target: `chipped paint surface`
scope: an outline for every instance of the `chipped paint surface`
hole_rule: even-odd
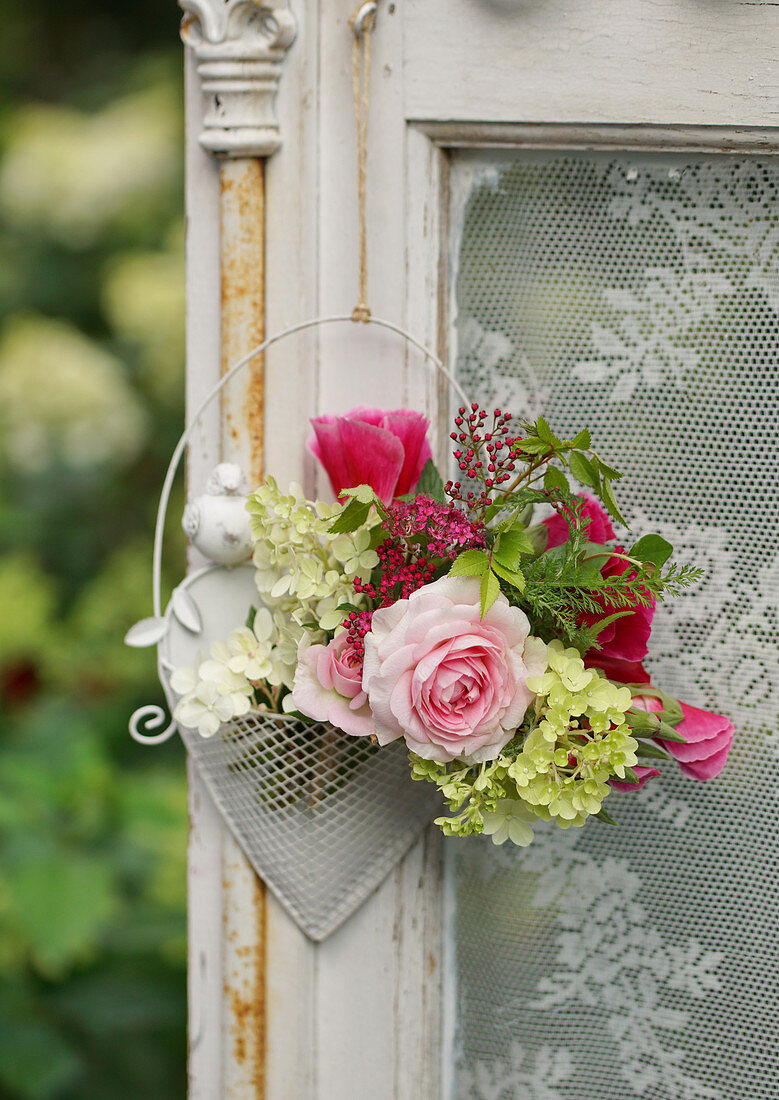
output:
[[[221,285],[222,373],[263,341],[264,334],[264,251],[263,247],[264,183],[263,164],[260,160],[247,158],[224,160],[220,170],[221,202]],[[227,386],[222,399],[223,433],[226,454],[246,468],[252,482],[260,481],[263,468],[264,358],[258,357]]]
[[[236,844],[230,837],[226,842],[223,863],[223,964],[224,986],[223,1035],[225,1062],[224,1100],[263,1100],[265,1093],[264,1071],[266,1038],[265,958],[266,952],[266,922],[265,889]]]
[[[222,987],[223,1100],[265,1100],[266,1015],[266,902],[264,886],[229,833],[224,834],[222,860]],[[222,373],[264,340],[264,164],[259,159],[227,159],[220,165],[221,347]],[[241,463],[252,483],[257,484],[263,473],[264,362],[259,356],[226,387],[222,399],[222,459]]]

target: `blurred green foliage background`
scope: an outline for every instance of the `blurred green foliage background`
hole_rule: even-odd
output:
[[[186,811],[183,754],[179,742],[146,751],[128,739],[126,718],[137,705],[159,699],[152,652],[126,650],[121,639],[130,623],[149,613],[150,538],[157,490],[183,416],[183,265],[181,81],[177,7],[148,0],[68,0],[0,0],[0,815],[0,1100],[167,1100],[185,1095],[185,865]],[[182,569],[183,546],[173,538],[174,572]]]

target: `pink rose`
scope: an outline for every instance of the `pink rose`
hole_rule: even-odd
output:
[[[675,729],[685,738],[685,743],[662,740],[659,736],[656,741],[679,762],[682,772],[689,777],[700,780],[706,780],[716,777],[724,768],[734,735],[734,727],[728,718],[680,702],[684,718]],[[662,702],[654,696],[640,696],[633,699],[633,707],[650,712],[663,710]]]
[[[359,406],[342,417],[324,416],[312,419],[314,434],[308,441],[308,447],[324,466],[336,497],[344,489],[367,483],[384,503],[389,503],[393,498],[407,494],[416,486],[425,463],[432,457],[426,434],[430,422],[419,413],[405,409],[386,411]]]
[[[625,793],[636,792],[642,789],[649,780],[660,776],[661,772],[657,768],[642,766],[635,766],[631,769],[638,778],[638,783],[632,783],[628,781],[610,780],[608,782],[613,789]]]
[[[579,513],[580,517],[586,517],[590,521],[587,530],[587,537],[590,542],[602,545],[616,537],[607,513],[596,499],[588,494],[581,494],[580,498],[584,502]],[[547,550],[562,545],[569,540],[570,532],[568,524],[563,513],[557,512],[542,521],[548,532]]]
[[[513,736],[534,696],[527,686],[528,677],[541,674],[547,666],[546,647],[542,640],[530,637],[527,617],[501,594],[484,617],[480,618],[480,579],[445,577],[374,613],[370,632],[366,633],[363,686],[367,694],[381,745],[403,736],[409,748],[421,757],[441,762],[462,759],[475,763],[494,759]]]
[[[374,733],[374,725],[366,695],[362,688],[362,659],[349,643],[347,634],[343,633],[326,646],[320,644],[312,645],[300,652],[292,693],[293,703],[300,712],[318,721],[327,721],[352,736],[369,736]]]

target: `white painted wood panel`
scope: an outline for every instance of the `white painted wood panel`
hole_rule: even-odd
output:
[[[420,120],[582,122],[763,126],[779,123],[779,6],[765,0],[544,0],[404,0],[405,113],[408,118]]]
[[[222,1007],[223,991],[222,932],[222,850],[225,831],[212,801],[192,764],[188,765],[190,826],[188,864],[189,1023],[189,1100],[212,1100],[220,1095],[222,1074]],[[202,98],[191,58],[187,55],[185,69],[186,103],[188,120],[186,149],[187,281],[187,408],[189,416],[219,378],[220,344],[219,239],[219,172],[217,163],[199,148],[196,138]],[[218,405],[203,418],[188,451],[186,481],[195,494],[201,491],[209,472],[221,455]]]

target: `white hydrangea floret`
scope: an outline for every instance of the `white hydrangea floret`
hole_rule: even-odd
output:
[[[188,667],[177,668],[171,675],[171,688],[182,697],[174,709],[174,717],[184,728],[195,729],[204,737],[213,736],[222,724],[247,713],[252,706],[253,686],[244,674],[232,670],[228,665],[232,655],[228,646],[225,642],[216,642],[211,646],[209,658],[200,662],[196,669]]]
[[[520,799],[499,799],[494,811],[482,810],[483,834],[491,836],[493,844],[500,845],[509,840],[516,845],[526,847],[534,840],[534,833],[530,823],[537,820],[537,816]]]
[[[252,628],[242,627],[232,632],[226,642],[231,655],[227,665],[232,672],[245,676],[252,684],[265,679],[271,674],[273,667],[271,656],[273,644],[274,628],[272,616],[266,608],[261,608],[255,616]]]

